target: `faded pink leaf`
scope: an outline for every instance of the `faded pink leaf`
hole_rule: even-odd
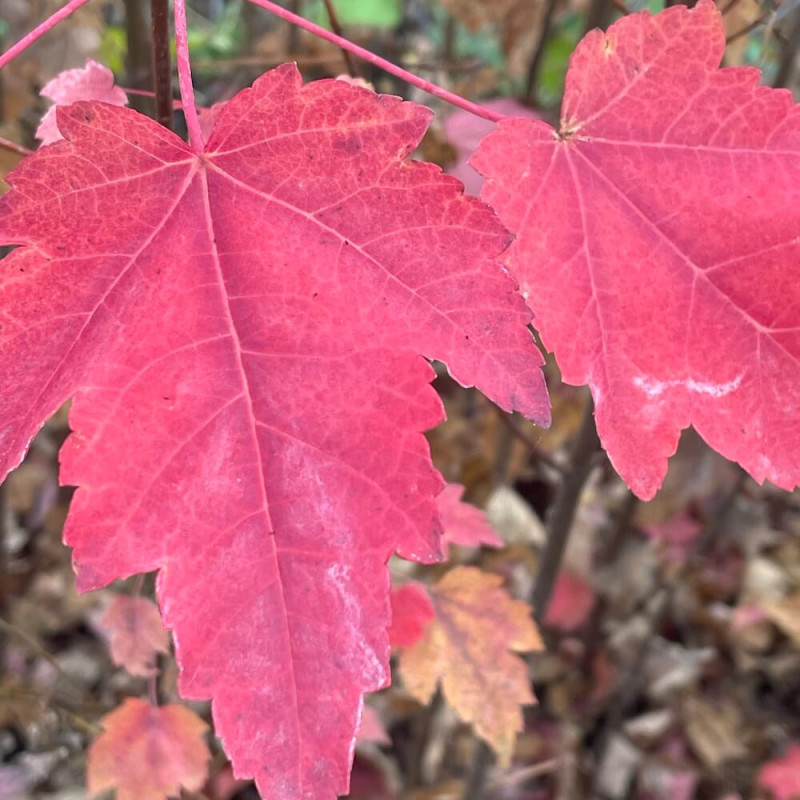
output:
[[[95,100],[117,106],[126,106],[129,100],[123,89],[114,85],[114,74],[106,67],[89,58],[84,67],[64,71],[47,83],[39,93],[55,103],[44,115],[34,135],[45,145],[63,139],[57,123],[56,113],[59,106],[67,106],[77,102]]]

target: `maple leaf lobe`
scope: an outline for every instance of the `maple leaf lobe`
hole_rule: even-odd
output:
[[[445,361],[456,379],[480,387],[500,404],[546,421],[549,414],[538,354],[525,325],[531,317],[512,280],[496,261],[509,236],[493,214],[435,167],[403,160],[423,134],[430,112],[333,80],[303,86],[294,65],[268,73],[219,109],[202,158],[173,134],[127,108],[79,103],[57,111],[64,141],[41,150],[9,177],[13,190],[0,201],[0,241],[23,245],[4,259],[0,290],[7,321],[0,333],[0,357],[6,378],[0,390],[0,467],[13,468],[44,419],[71,396],[71,435],[61,451],[61,481],[78,486],[65,529],[83,591],[137,572],[160,570],[156,589],[166,625],[173,630],[183,697],[212,700],[215,727],[240,776],[254,777],[266,796],[323,798],[345,793],[363,693],[380,688],[389,680],[389,579],[385,564],[393,552],[427,561],[439,558],[436,495],[443,486],[422,433],[444,415],[425,357]]]
[[[794,420],[800,408],[800,289],[792,274],[800,254],[800,113],[787,92],[757,86],[757,71],[747,68],[718,69],[724,47],[723,25],[712,3],[703,1],[691,10],[679,5],[654,16],[644,12],[623,18],[605,33],[594,31],[581,42],[570,61],[559,136],[547,125],[519,119],[504,121],[481,145],[472,163],[487,177],[482,196],[518,236],[509,252],[511,266],[528,294],[544,344],[554,351],[566,382],[591,386],[599,435],[615,467],[640,497],[651,498],[661,483],[681,430],[691,424],[717,451],[738,462],[756,479],[792,489],[800,480],[796,451],[800,436]]]

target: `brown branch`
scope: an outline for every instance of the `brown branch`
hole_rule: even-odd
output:
[[[554,501],[548,513],[546,524],[547,539],[542,554],[531,598],[534,616],[540,625],[543,621],[561,565],[580,497],[585,483],[597,463],[596,455],[600,449],[600,442],[595,428],[593,404],[590,396],[585,407],[580,428],[572,447],[569,467],[559,487]]]
[[[531,435],[521,427],[517,419],[513,414],[509,414],[500,409],[495,407],[498,415],[504,425],[508,427],[516,438],[522,442],[528,449],[532,458],[537,461],[541,462],[561,476],[565,475],[566,471],[565,467],[553,458],[550,454],[543,450]]]
[[[153,68],[156,112],[156,118],[159,123],[168,129],[172,130],[173,104],[170,53],[169,8],[168,0],[151,0]]]
[[[480,738],[476,743],[472,766],[465,791],[463,795],[463,800],[482,800],[486,796],[485,792],[489,771],[494,761],[494,756],[492,751],[488,745]]]
[[[776,89],[788,86],[793,76],[797,59],[798,50],[800,50],[800,8],[796,7],[794,10],[794,22],[789,34],[788,39],[781,44],[782,55],[780,60],[778,70],[773,85]]]
[[[124,0],[126,43],[127,47],[126,64],[127,77],[125,83],[137,88],[144,88],[150,86],[152,81],[152,63],[149,37],[142,3],[138,0]],[[143,112],[150,107],[148,103],[134,99],[130,105],[138,111]]]
[[[332,0],[324,0],[325,7],[332,30],[339,36],[343,36],[343,30]],[[357,73],[355,64],[351,54],[347,51],[343,49],[341,51],[347,68],[348,74],[352,77],[356,77]]]
[[[536,102],[536,91],[539,75],[551,29],[554,14],[559,0],[547,0],[542,17],[539,35],[536,43],[528,70],[525,95],[525,102],[532,105]]]

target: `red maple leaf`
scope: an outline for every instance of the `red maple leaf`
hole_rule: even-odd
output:
[[[83,102],[58,111],[58,124],[67,141],[41,149],[8,178],[14,189],[0,202],[0,241],[22,245],[2,262],[0,461],[3,473],[16,465],[41,422],[70,396],[73,433],[61,452],[63,482],[77,486],[64,537],[73,548],[80,589],[91,589],[132,573],[159,569],[158,594],[165,623],[174,632],[184,698],[212,698],[215,726],[240,776],[253,776],[266,797],[323,798],[345,793],[363,695],[388,683],[389,577],[385,565],[392,552],[430,562],[439,556],[436,496],[443,484],[421,433],[444,417],[425,357],[445,361],[456,380],[477,386],[498,403],[545,422],[549,416],[539,359],[526,326],[530,317],[513,281],[495,260],[509,239],[494,215],[437,168],[405,159],[426,130],[429,110],[332,80],[302,86],[296,67],[285,64],[223,106],[202,155],[156,123],[128,109]]]
[[[554,351],[566,382],[592,386],[599,435],[615,467],[639,496],[650,499],[662,481],[682,429],[692,424],[713,448],[742,465],[757,480],[769,479],[787,490],[800,482],[800,425],[800,285],[795,274],[800,255],[800,113],[787,91],[758,87],[756,69],[718,69],[726,41],[721,20],[711,0],[702,0],[693,10],[678,5],[655,16],[645,12],[621,19],[606,34],[595,30],[584,38],[571,58],[559,131],[541,122],[518,119],[506,121],[484,141],[472,163],[487,177],[482,194],[517,237],[510,254],[512,268],[526,290],[545,344]]]

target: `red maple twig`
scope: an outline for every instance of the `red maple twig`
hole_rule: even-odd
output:
[[[197,153],[204,153],[204,143],[198,115],[192,82],[188,42],[187,24],[185,0],[174,0],[174,13],[176,48],[176,57],[179,79],[180,94],[189,137],[189,142]]]
[[[326,40],[418,88],[449,103],[495,123],[501,120],[506,116],[485,108],[439,86],[421,78],[336,34],[299,16],[269,0],[249,0],[254,4],[262,7],[279,17],[321,38]]]
[[[76,10],[89,0],[70,0],[64,6],[54,13],[32,31],[21,39],[7,50],[0,57],[0,68],[2,68],[61,21],[69,16]]]

